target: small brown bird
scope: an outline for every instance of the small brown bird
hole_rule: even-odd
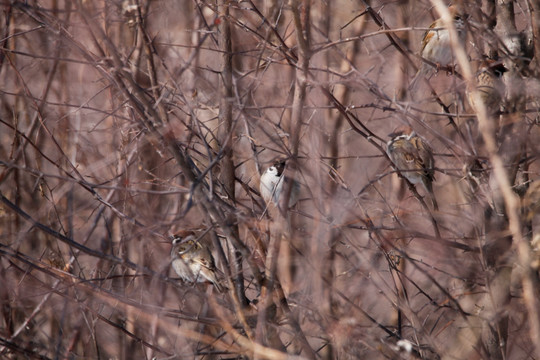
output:
[[[484,60],[479,63],[475,78],[476,84],[476,88],[482,101],[486,107],[487,113],[491,116],[497,115],[500,109],[502,98],[504,91],[504,84],[502,80],[502,76],[507,70],[505,66],[500,62],[489,59],[488,60]],[[478,108],[472,93],[468,87],[467,90],[467,98],[473,110],[477,112]]]
[[[434,196],[432,184],[434,180],[434,161],[433,152],[429,144],[422,139],[408,126],[404,126],[396,129],[397,130],[388,135],[392,138],[387,144],[387,153],[394,165],[401,173],[406,178],[413,184],[421,183],[429,194],[431,198],[434,210],[438,210],[438,205]]]
[[[526,219],[529,221],[533,219],[535,215],[540,213],[540,180],[536,180],[530,184],[523,198],[522,206],[525,213]]]
[[[429,28],[424,34],[421,47],[420,56],[425,59],[437,64],[437,68],[451,66],[454,62],[454,58],[452,44],[449,31],[441,17],[432,23]],[[467,37],[467,31],[465,25],[465,20],[466,16],[462,12],[461,8],[455,5],[451,5],[448,9],[453,19],[455,28],[458,36],[457,41],[464,45]],[[414,89],[418,80],[425,77],[431,73],[433,69],[429,64],[422,63],[417,73],[411,82],[409,89]]]
[[[217,270],[214,259],[208,247],[199,240],[196,232],[190,230],[183,231],[173,235],[171,254],[172,262],[172,266],[175,271],[184,281],[194,283],[198,282],[203,283],[208,281],[212,283],[220,293],[224,290],[217,277]]]

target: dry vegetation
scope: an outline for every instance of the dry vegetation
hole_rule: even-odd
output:
[[[533,191],[521,206],[528,186],[539,176],[538,68],[539,1],[466,1],[468,37],[464,54],[456,47],[456,73],[441,70],[412,94],[406,90],[421,61],[417,56],[424,31],[448,4],[433,0],[359,1],[261,0],[76,0],[1,0],[0,27],[0,358],[19,359],[170,359],[174,358],[333,359],[540,359],[540,328],[535,226]],[[436,169],[434,187],[440,210],[434,211],[424,189],[399,177],[386,154],[387,134],[401,124],[410,124],[433,147]],[[184,284],[170,268],[170,236],[178,230],[209,228],[209,243],[227,290],[219,294],[211,284]],[[288,158],[288,172],[301,183],[300,202],[288,212],[265,206],[258,191],[260,173],[278,156]],[[500,112],[470,106],[464,89],[473,89],[477,64],[484,55],[498,56],[508,70],[503,77],[506,91]]]

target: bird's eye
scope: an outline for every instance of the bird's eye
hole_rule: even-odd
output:
[[[208,265],[206,264],[208,264],[206,259],[202,258],[201,261],[201,263],[206,266]]]

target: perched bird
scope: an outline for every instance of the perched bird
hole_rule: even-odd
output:
[[[489,60],[484,60],[479,63],[475,78],[476,84],[476,88],[480,97],[485,105],[487,111],[490,116],[494,116],[499,112],[503,94],[504,92],[504,85],[502,78],[504,72],[508,71],[502,63],[494,60],[488,59]],[[473,110],[477,112],[478,109],[469,87],[467,89],[467,98]]]
[[[279,204],[284,182],[284,172],[286,165],[286,160],[282,159],[278,159],[273,162],[273,164],[265,170],[260,179],[260,193],[267,205],[272,203],[275,205]],[[295,205],[298,199],[300,188],[298,181],[293,180],[293,182],[288,204],[289,208]]]
[[[175,271],[184,281],[191,282],[211,282],[220,293],[224,289],[216,277],[217,270],[213,256],[207,246],[200,242],[197,235],[194,231],[189,230],[176,233],[172,238],[172,247],[171,252],[172,266]]]
[[[522,206],[528,221],[532,220],[535,216],[535,215],[540,213],[540,180],[536,180],[529,185],[529,187],[524,196]]]
[[[433,63],[437,64],[437,70],[441,67],[447,67],[453,64],[454,60],[452,44],[450,36],[450,31],[446,28],[443,19],[439,18],[432,23],[429,28],[424,34],[420,54],[421,57]],[[467,32],[464,21],[465,17],[458,6],[452,4],[448,9],[453,19],[455,28],[458,36],[457,41],[464,45],[467,37]],[[423,78],[430,74],[432,67],[428,64],[422,63],[417,73],[411,82],[409,89],[414,89],[418,80]]]
[[[422,139],[408,126],[404,126],[396,129],[393,133],[388,135],[392,138],[387,144],[387,153],[394,165],[401,173],[406,178],[413,184],[421,183],[429,194],[431,198],[434,210],[438,210],[438,206],[433,191],[432,184],[434,180],[434,159],[432,150],[428,144]]]

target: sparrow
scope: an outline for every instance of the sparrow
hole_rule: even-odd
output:
[[[536,180],[530,184],[523,198],[522,207],[526,216],[526,221],[531,221],[536,214],[540,213],[540,180]]]
[[[480,62],[475,76],[476,88],[484,104],[489,115],[494,116],[499,112],[502,99],[502,95],[504,92],[504,85],[502,78],[504,72],[508,71],[502,63],[491,59],[487,59]],[[473,110],[477,113],[477,105],[474,100],[472,93],[468,87],[467,89],[467,98]]]
[[[198,283],[211,282],[220,293],[224,290],[217,278],[217,270],[214,259],[208,247],[199,241],[197,233],[191,230],[182,231],[172,236],[172,247],[171,252],[172,266],[175,271],[184,281],[193,283],[200,282]]]
[[[267,205],[271,204],[278,205],[279,203],[284,181],[284,172],[286,165],[286,159],[278,159],[273,162],[273,164],[264,171],[260,179],[260,193]],[[298,199],[300,188],[298,181],[293,180],[293,182],[288,204],[289,208],[295,205]]]
[[[396,130],[392,133],[388,135],[392,138],[387,144],[387,153],[394,165],[408,181],[415,185],[421,183],[429,194],[431,198],[434,210],[438,210],[438,205],[434,196],[432,184],[434,180],[434,161],[433,152],[428,143],[421,138],[408,126],[396,128]]]
[[[442,67],[447,67],[453,64],[454,59],[452,45],[449,31],[446,27],[441,17],[432,23],[424,34],[421,45],[420,56],[429,61],[437,64],[437,70]],[[458,37],[458,42],[465,44],[467,33],[464,21],[466,17],[461,12],[457,6],[451,5],[448,10],[453,18],[454,24]],[[412,81],[408,89],[414,89],[418,80],[430,74],[432,67],[426,63],[422,63],[418,71]]]

